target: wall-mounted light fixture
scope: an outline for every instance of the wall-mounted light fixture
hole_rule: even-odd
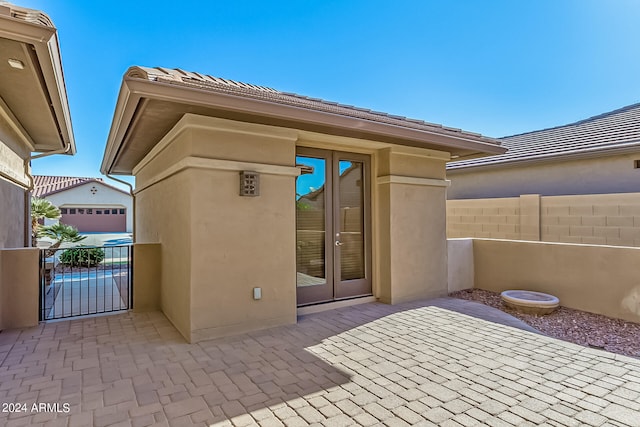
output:
[[[248,196],[252,197],[259,196],[259,173],[250,171],[240,171],[240,196]]]

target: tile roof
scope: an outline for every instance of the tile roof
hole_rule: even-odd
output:
[[[44,13],[42,11],[15,5],[5,1],[0,1],[0,15],[7,15],[13,18],[27,22],[53,28],[55,28],[50,18]]]
[[[42,197],[90,182],[99,182],[105,184],[102,178],[86,177],[52,176],[34,175],[34,187],[32,195],[36,197]]]
[[[488,157],[452,162],[447,165],[448,170],[462,169],[481,166],[508,164],[525,161],[540,161],[567,156],[577,156],[616,150],[640,150],[640,102],[625,107],[567,125],[500,138],[503,147],[508,149],[507,153]]]
[[[468,137],[474,140],[499,146],[498,140],[480,134],[415,119],[385,113],[296,94],[287,92],[282,92],[272,88],[250,84],[179,69],[171,69],[159,67],[152,68],[136,66],[129,69],[127,77],[141,78],[153,81],[183,86],[263,100],[296,107],[323,112],[336,114],[414,129],[439,133],[445,135],[460,137]]]

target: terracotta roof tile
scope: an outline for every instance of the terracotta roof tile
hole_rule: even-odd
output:
[[[524,161],[530,161],[550,159],[565,156],[602,152],[611,150],[634,149],[640,150],[640,102],[567,125],[500,138],[503,147],[508,148],[508,152],[504,154],[475,159],[452,162],[448,164],[447,169],[452,170],[483,166],[505,164]]]
[[[50,194],[56,193],[64,190],[73,187],[89,182],[99,182],[104,183],[103,178],[83,177],[57,176],[52,176],[34,175],[34,183],[35,183],[32,195],[36,197],[44,197]]]
[[[469,137],[484,143],[499,145],[497,139],[488,137],[475,133],[418,120],[357,107],[349,105],[345,105],[316,98],[312,98],[288,92],[282,92],[275,89],[235,81],[176,69],[140,67],[133,67],[129,72],[130,77],[144,78],[149,80],[224,93],[262,100],[318,111],[325,112],[383,123],[409,128],[428,131],[434,131],[444,135],[450,135],[460,137]]]

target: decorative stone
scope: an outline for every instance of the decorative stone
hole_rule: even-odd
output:
[[[560,304],[559,299],[555,296],[539,292],[520,290],[508,290],[501,293],[501,298],[506,305],[519,311],[524,313],[535,314],[548,314],[554,311]]]

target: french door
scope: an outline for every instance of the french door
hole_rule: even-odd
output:
[[[360,296],[371,295],[370,205],[369,156],[359,154],[317,149],[297,148],[296,164],[302,167],[302,172],[296,182],[297,256],[297,305],[306,305]]]

